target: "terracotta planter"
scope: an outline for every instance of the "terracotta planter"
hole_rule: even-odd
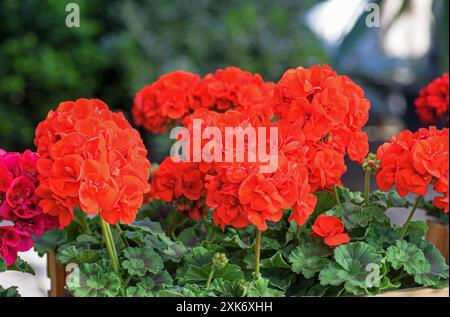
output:
[[[439,249],[446,260],[449,264],[449,226],[441,224],[437,222],[431,221],[427,221],[429,228],[426,236],[426,240],[433,244]]]

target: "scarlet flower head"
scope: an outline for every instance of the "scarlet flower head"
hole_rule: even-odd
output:
[[[262,117],[266,120],[270,120],[272,116],[272,111],[270,107],[266,107],[266,99],[270,97],[273,91],[274,83],[265,83],[260,75],[244,71],[236,67],[228,67],[207,75],[201,79],[198,75],[183,71],[175,71],[162,76],[155,82],[146,86],[136,94],[132,111],[133,117],[137,126],[141,126],[152,133],[161,133],[180,122],[198,109],[207,109],[222,112],[232,109],[249,114]]]
[[[364,97],[364,93],[360,86],[356,85],[350,78],[336,74],[328,65],[315,65],[306,69],[302,67],[287,70],[277,84],[273,96],[268,102],[268,106],[274,109],[275,115],[279,118],[293,122],[297,122],[305,136],[306,141],[312,141],[317,142],[321,140],[329,144],[343,155],[348,154],[351,159],[359,163],[363,161],[368,152],[368,143],[367,136],[361,129],[366,124],[371,103]]]
[[[339,218],[322,214],[317,217],[314,223],[311,227],[313,231],[309,234],[319,238],[323,239],[324,243],[333,248],[346,243],[350,242],[350,238],[348,234],[344,232],[345,230],[345,226],[343,222]]]
[[[436,197],[434,201],[435,206],[442,209],[447,213],[449,208],[448,200],[449,194],[449,171],[448,167],[449,163],[449,129],[437,130],[434,126],[427,129],[422,128],[415,133],[407,130],[402,132],[396,137],[392,137],[391,141],[380,146],[377,152],[377,157],[381,162],[381,168],[379,172],[376,176],[377,182],[381,190],[387,191],[395,184],[397,192],[402,196],[406,196],[409,192],[418,195],[425,195],[430,184],[432,184],[435,190],[445,196]]]
[[[128,224],[134,221],[138,208],[143,204],[143,196],[149,189],[147,182],[149,175],[150,163],[146,157],[147,152],[138,132],[132,128],[121,113],[112,113],[105,103],[97,99],[80,99],[61,103],[55,111],[50,111],[46,119],[39,124],[36,130],[35,142],[40,158],[37,164],[40,182],[37,192],[41,198],[39,204],[45,213],[59,217],[60,225],[67,226],[73,218],[73,208],[78,206],[87,214],[96,214],[100,212],[102,217],[112,225],[120,221]]]
[[[435,124],[441,120],[448,127],[449,113],[449,74],[445,73],[440,77],[435,79],[420,91],[419,95],[415,101],[416,111],[421,121],[425,124]]]
[[[39,204],[39,199],[35,192],[38,185],[38,180],[36,166],[38,155],[28,150],[23,153],[9,152],[0,149],[0,225],[3,219],[12,225],[0,226],[0,258],[4,258],[8,266],[15,262],[18,252],[24,252],[29,250],[34,245],[33,237],[39,237],[46,231],[59,226],[58,218],[45,214]]]

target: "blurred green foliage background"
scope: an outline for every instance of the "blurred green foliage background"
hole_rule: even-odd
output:
[[[33,148],[34,128],[60,101],[94,97],[104,100],[111,108],[121,110],[130,118],[129,112],[135,92],[166,72],[182,69],[203,74],[231,65],[262,74],[265,79],[276,81],[287,68],[318,63],[329,63],[339,71],[350,75],[367,89],[367,93],[382,96],[395,85],[392,74],[382,74],[383,80],[371,75],[393,69],[391,60],[383,65],[381,61],[369,54],[378,54],[368,49],[363,50],[362,66],[352,54],[360,54],[357,47],[365,47],[372,30],[363,25],[364,15],[337,47],[331,48],[307,27],[305,15],[313,6],[324,1],[318,0],[256,0],[252,1],[232,0],[222,1],[201,0],[0,0],[0,147],[10,151]],[[429,63],[423,60],[413,61],[413,67],[419,67],[417,79],[410,90],[413,96],[419,87],[448,67],[448,0],[435,0],[436,24],[432,50],[425,58]],[[66,5],[71,2],[79,4],[81,16],[79,28],[66,28]],[[375,96],[372,101],[381,113],[387,113],[383,98]],[[147,142],[156,144],[167,140],[160,140],[147,136]],[[341,0],[344,7],[347,1]]]
[[[166,72],[177,69],[183,69],[203,74],[228,65],[234,65],[253,72],[260,72],[267,80],[276,80],[285,69],[294,66],[328,61],[327,55],[320,42],[305,25],[303,17],[304,11],[317,1],[288,1],[282,6],[271,0],[249,1],[232,0],[222,1],[197,1],[173,0],[169,1],[75,0],[0,0],[0,146],[9,150],[20,150],[32,146],[35,125],[62,101],[85,97],[97,97],[108,103],[111,108],[124,110],[128,116],[134,94],[142,87]],[[65,24],[66,15],[65,6],[71,2],[77,3],[80,8],[80,28],[68,28]]]

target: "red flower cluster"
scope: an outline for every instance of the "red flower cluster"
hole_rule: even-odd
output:
[[[287,70],[277,84],[272,98],[269,103],[277,117],[297,124],[304,134],[305,141],[316,144],[320,141],[330,145],[330,151],[336,151],[331,155],[335,157],[339,155],[343,158],[347,153],[353,161],[362,163],[368,152],[368,139],[366,134],[361,130],[367,121],[370,104],[369,100],[365,98],[362,88],[354,83],[350,78],[336,74],[329,66],[316,65],[306,69],[302,67]]]
[[[418,97],[415,101],[416,110],[421,121],[425,124],[435,124],[441,119],[445,125],[448,126],[449,118],[449,74],[445,73],[440,77],[434,80],[427,86],[421,90]]]
[[[333,248],[334,248],[342,244],[348,243],[351,239],[347,233],[344,233],[345,227],[344,223],[338,218],[333,216],[329,216],[324,214],[320,214],[311,227],[313,231],[309,235],[315,236],[324,240],[324,243]]]
[[[242,154],[238,147],[223,148],[223,162],[200,163],[200,170],[205,171],[205,186],[207,190],[206,204],[214,209],[213,218],[215,224],[223,228],[227,225],[242,227],[253,224],[260,230],[267,230],[266,220],[276,222],[281,219],[283,210],[292,209],[291,219],[295,219],[297,223],[304,224],[308,216],[312,213],[316,203],[316,197],[311,194],[308,178],[308,171],[300,162],[290,161],[283,152],[281,139],[287,137],[279,131],[277,152],[278,164],[276,170],[266,173],[262,173],[261,166],[267,166],[268,162],[263,162],[257,154],[257,149],[252,149],[248,138],[245,142]],[[254,129],[256,140],[260,133],[265,133],[265,140],[270,140],[270,128],[280,128],[279,123],[271,123],[255,116],[232,110],[221,114],[214,111],[200,111],[195,113],[185,121],[186,126],[191,130],[193,119],[200,118],[210,126],[219,128],[222,136],[222,144],[226,144],[227,129],[233,128],[234,130],[241,128],[243,132],[248,128]],[[291,151],[300,150],[300,145],[291,144]],[[249,159],[250,154],[254,154],[255,161]],[[227,154],[232,160],[225,161]],[[271,152],[266,148],[266,153]]]
[[[151,185],[151,199],[159,199],[169,203],[173,203],[179,212],[186,212],[189,217],[195,220],[200,220],[209,212],[204,203],[204,196],[206,192],[204,185],[205,174],[199,169],[199,163],[189,162],[182,162],[176,163],[168,156],[160,165],[159,169],[153,173]]]
[[[197,109],[203,108],[220,111],[231,109],[268,118],[272,116],[270,108],[265,107],[265,100],[272,92],[273,84],[264,82],[260,75],[255,75],[235,67],[228,67],[211,74],[207,74],[202,80],[198,75],[183,71],[175,71],[162,76],[155,82],[145,87],[136,94],[132,111],[133,117],[137,126],[142,126],[149,131],[155,133],[165,132],[169,128],[177,123],[181,122],[183,118],[191,114]]]
[[[134,221],[138,209],[143,203],[143,194],[149,190],[148,181],[150,164],[146,157],[147,152],[138,132],[132,128],[121,113],[114,113],[109,110],[107,105],[98,99],[80,99],[61,103],[55,111],[50,111],[46,119],[40,123],[36,130],[35,144],[41,157],[37,165],[40,176],[40,184],[37,191],[41,198],[40,205],[45,213],[59,217],[60,223],[64,226],[68,225],[73,218],[73,208],[78,206],[88,214],[96,214],[100,212],[102,217],[112,225],[120,221],[127,224]]]
[[[38,182],[36,167],[36,163],[38,159],[38,155],[28,150],[23,153],[8,153],[0,149],[0,225],[4,219],[12,224],[5,226],[0,226],[0,258],[5,259],[7,265],[14,263],[17,257],[17,253],[29,250],[33,245],[33,236],[39,237],[46,231],[58,226],[58,218],[44,214],[39,205],[39,200],[35,192]]]
[[[434,126],[427,129],[421,128],[415,133],[408,130],[402,132],[396,137],[392,137],[391,141],[380,146],[377,152],[377,156],[381,161],[381,169],[376,177],[379,188],[384,191],[389,190],[395,183],[397,192],[402,196],[406,196],[409,192],[418,195],[425,195],[430,184],[433,184],[435,190],[440,193],[445,195],[434,198],[434,205],[448,213],[449,207],[449,129],[437,130]]]

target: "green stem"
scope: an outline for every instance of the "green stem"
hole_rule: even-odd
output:
[[[210,271],[210,272],[208,276],[207,282],[206,283],[206,287],[204,288],[208,289],[210,286],[215,270],[215,268],[213,264]]]
[[[296,226],[296,244],[299,245],[301,241],[300,235],[301,231],[301,227],[297,224],[296,223],[297,228]]]
[[[415,212],[419,205],[423,197],[424,196],[418,196],[412,209],[407,220],[403,226],[400,236],[400,239],[403,239],[407,231],[409,225],[413,217]]]
[[[257,229],[256,230],[255,252],[255,273],[257,279],[260,275],[260,255],[261,237],[261,231]]]
[[[364,193],[365,205],[368,206],[369,204],[369,200],[370,182],[370,177],[371,173],[370,170],[366,170],[365,175],[365,180]]]
[[[337,186],[338,185],[333,185],[333,190],[336,202],[338,205],[341,204],[338,191]]]
[[[175,210],[175,214],[171,225],[169,229],[169,236],[174,240],[176,240],[175,233],[176,226],[179,218],[180,212],[176,211]]]

